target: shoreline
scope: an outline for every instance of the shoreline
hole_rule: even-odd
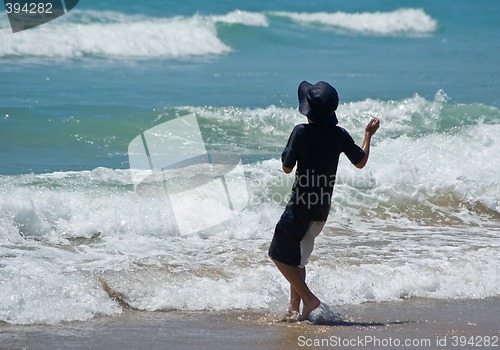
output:
[[[189,312],[152,312],[127,310],[118,316],[99,317],[83,322],[72,322],[56,325],[0,325],[0,349],[190,349],[291,349],[310,348],[389,349],[395,348],[416,349],[454,349],[475,347],[468,344],[460,346],[462,340],[475,341],[478,348],[500,348],[498,317],[500,310],[500,297],[493,297],[479,300],[442,300],[417,298],[391,302],[370,303],[334,307],[342,316],[342,321],[325,326],[306,323],[290,323],[278,321],[278,316],[263,311]],[[490,346],[486,346],[488,336]]]

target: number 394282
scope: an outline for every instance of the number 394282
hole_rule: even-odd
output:
[[[5,5],[7,15],[12,13],[17,14],[23,13],[28,14],[52,14],[53,7],[52,3],[25,3],[21,5],[20,3],[14,3],[16,2],[11,3],[7,2]]]

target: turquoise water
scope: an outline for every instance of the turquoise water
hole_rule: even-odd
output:
[[[173,109],[180,106],[225,106],[261,108],[271,105],[287,108],[296,107],[296,86],[304,79],[312,81],[327,80],[337,87],[344,103],[375,99],[384,101],[399,100],[418,95],[430,100],[440,89],[446,92],[452,104],[482,104],[498,108],[500,26],[495,16],[496,1],[484,1],[481,6],[467,2],[446,1],[406,3],[403,9],[398,2],[385,2],[382,6],[363,1],[352,4],[320,1],[310,5],[273,2],[218,2],[201,5],[197,2],[178,4],[163,2],[142,3],[86,1],[64,17],[34,30],[13,34],[9,32],[5,14],[0,22],[3,31],[0,51],[1,75],[0,117],[2,144],[0,161],[3,174],[92,169],[96,167],[126,168],[125,144],[140,130],[154,124],[163,109]]]
[[[279,156],[293,126],[306,120],[297,113],[296,88],[301,81],[326,80],[336,86],[340,94],[339,121],[360,144],[364,126],[372,115],[381,118],[382,127],[374,139],[371,159],[366,169],[360,172],[341,160],[331,215],[311,262],[312,287],[331,304],[390,300],[403,297],[476,298],[500,295],[499,263],[497,256],[500,227],[499,141],[500,125],[500,27],[497,1],[369,1],[316,1],[312,3],[281,1],[141,1],[85,1],[65,16],[34,29],[12,35],[5,13],[0,16],[0,260],[1,291],[0,320],[15,323],[53,323],[121,312],[123,308],[106,295],[102,283],[120,293],[131,306],[145,310],[223,310],[243,308],[281,310],[286,302],[286,285],[266,258],[267,244],[284,205],[276,197],[288,194],[291,179],[280,172]],[[162,201],[137,197],[129,172],[128,145],[137,135],[157,125],[192,112],[198,119],[206,148],[239,153],[245,170],[250,201],[248,207],[231,221],[208,232],[181,237],[176,234]],[[218,291],[224,298],[201,296],[199,290]],[[215,215],[209,208],[199,216]]]

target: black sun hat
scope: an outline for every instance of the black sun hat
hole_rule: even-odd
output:
[[[339,98],[336,89],[329,84],[323,81],[320,81],[313,85],[306,81],[303,81],[298,88],[299,112],[309,118],[315,123],[323,125],[335,125],[339,123],[335,112],[339,103]]]

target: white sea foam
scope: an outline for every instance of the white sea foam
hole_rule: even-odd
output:
[[[304,25],[318,25],[350,31],[366,34],[389,35],[422,35],[429,34],[435,31],[437,27],[437,21],[431,17],[421,9],[410,9],[400,9],[390,12],[380,12],[346,13],[342,12],[330,13],[323,12],[313,13],[273,12],[269,14],[289,18]]]
[[[74,58],[91,56],[96,57],[127,58],[177,58],[189,56],[195,56],[218,55],[230,52],[231,48],[218,38],[214,20],[209,17],[198,15],[187,17],[157,18],[152,17],[128,15],[112,12],[81,11],[75,10],[66,16],[64,20],[51,22],[31,30],[20,32],[13,35],[6,34],[2,35],[2,44],[0,48],[0,57],[16,56],[25,57]],[[236,22],[234,16],[227,15],[226,20]]]
[[[219,39],[217,32],[216,23],[224,23],[230,25],[238,24],[250,26],[268,26],[267,17],[262,14],[236,10],[225,15],[211,16],[196,15],[183,17],[160,18],[141,15],[130,15],[110,11],[74,10],[62,18],[33,29],[13,34],[7,32],[7,22],[3,23],[2,44],[0,48],[0,57],[31,57],[62,58],[97,57],[139,59],[162,58],[177,58],[225,54],[231,51],[231,47]]]
[[[260,13],[251,12],[238,10],[236,10],[224,15],[215,16],[211,16],[212,20],[216,22],[222,23],[233,24],[240,24],[249,26],[266,27],[269,25],[268,19],[264,14]]]
[[[143,198],[135,194],[129,171],[100,168],[90,171],[34,175],[0,176],[0,296],[0,320],[12,323],[55,323],[67,320],[81,320],[101,314],[111,315],[120,312],[127,306],[142,310],[200,310],[267,309],[280,314],[287,307],[288,285],[266,256],[274,227],[283,209],[294,176],[280,172],[279,153],[293,125],[304,120],[296,110],[271,106],[262,110],[231,107],[183,107],[178,110],[197,113],[204,130],[225,130],[223,140],[247,150],[258,152],[268,140],[273,140],[274,155],[268,160],[244,164],[250,198],[247,208],[219,226],[206,231],[181,236],[174,230],[167,204],[158,198]],[[335,191],[333,207],[324,232],[318,237],[308,270],[310,285],[324,303],[331,306],[414,297],[443,298],[480,298],[499,295],[500,286],[498,253],[500,229],[498,168],[498,110],[481,106],[451,106],[441,91],[432,101],[416,96],[400,101],[367,100],[341,105],[338,112],[340,121],[359,143],[363,134],[363,126],[371,114],[382,118],[382,126],[374,138],[369,165],[361,172],[342,157]],[[197,211],[198,216],[215,215],[212,208]],[[222,140],[211,133],[205,140]],[[233,135],[253,134],[246,140]]]
[[[55,249],[38,249],[33,246],[32,251],[24,252],[11,247],[9,256],[3,255],[6,249],[2,248],[2,268],[0,272],[0,277],[3,282],[0,286],[0,290],[3,297],[0,300],[0,319],[5,322],[17,324],[32,324],[36,323],[53,324],[63,321],[86,320],[99,315],[110,315],[122,312],[118,304],[109,297],[95,279],[90,279],[69,265],[64,264],[64,259],[71,257]],[[71,263],[77,263],[73,259]]]

